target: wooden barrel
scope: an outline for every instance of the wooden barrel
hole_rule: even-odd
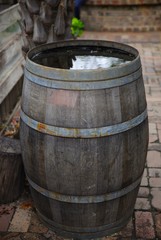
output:
[[[43,45],[33,49],[29,52],[26,63],[21,112],[21,142],[24,165],[37,211],[42,221],[59,234],[67,237],[82,238],[92,238],[104,236],[119,231],[129,220],[132,215],[145,164],[148,141],[148,130],[147,107],[139,54],[137,50],[129,46],[117,43],[104,41],[78,40]],[[35,59],[40,55],[54,51],[59,53],[67,50],[72,51],[77,48],[84,53],[91,48],[91,52],[100,51],[114,55],[123,54],[132,57],[131,61],[116,67],[81,70],[61,69],[37,64]]]

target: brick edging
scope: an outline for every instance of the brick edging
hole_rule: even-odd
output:
[[[125,31],[141,32],[156,31],[160,31],[161,29],[161,4],[157,5],[153,4],[154,5],[134,5],[136,6],[130,5],[126,5],[122,6],[120,5],[114,6],[90,5],[86,5],[82,8],[81,15],[81,19],[84,21],[86,30],[89,31]],[[95,1],[93,0],[87,0],[90,1]],[[115,2],[119,1],[121,0],[115,0],[117,1]],[[100,2],[102,1],[104,0],[100,0]]]
[[[87,0],[86,3],[86,5],[91,5],[108,6],[115,6],[132,5],[152,5],[161,4],[161,0]]]

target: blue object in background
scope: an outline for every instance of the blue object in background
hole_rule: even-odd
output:
[[[85,0],[75,0],[75,17],[79,19],[80,19],[80,8],[85,2]]]

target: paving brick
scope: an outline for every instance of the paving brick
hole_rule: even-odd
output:
[[[22,238],[21,234],[17,233],[6,233],[1,236],[0,234],[0,240],[22,240]]]
[[[119,237],[105,237],[100,240],[119,240]],[[127,237],[126,239],[128,240]],[[94,239],[93,238],[93,240],[94,240]],[[98,240],[99,240],[99,239],[98,238]]]
[[[160,210],[161,210],[161,188],[153,188],[151,189],[152,201],[152,206],[157,209]]]
[[[161,238],[161,214],[156,214],[154,220],[155,218],[155,223],[157,235],[158,238]]]
[[[159,141],[161,144],[161,130],[158,130]]]
[[[157,151],[161,152],[161,144],[159,143],[153,143],[148,145],[150,146],[148,147],[149,151]]]
[[[54,240],[64,240],[64,238],[57,236],[56,233],[50,230],[48,230],[48,232],[43,235],[47,238],[45,239]]]
[[[35,233],[11,233],[7,234],[1,238],[0,239],[1,240],[46,240],[48,239],[43,236],[43,235]],[[56,237],[54,240],[58,240]]]
[[[20,207],[22,206],[18,206],[18,208],[17,208],[10,225],[8,231],[11,232],[27,232],[30,224],[31,215],[31,211],[30,207],[29,209],[24,209]]]
[[[151,93],[153,97],[155,97],[160,98],[161,96],[160,88],[153,86],[151,86]]]
[[[159,98],[158,100],[160,101],[155,101],[158,99],[154,99],[154,101],[149,101],[148,99],[148,111],[149,121],[159,123],[161,122],[161,102]],[[159,130],[158,131],[159,133]]]
[[[153,239],[155,238],[155,234],[153,224],[154,226],[152,215],[150,212],[136,211],[135,214],[135,222],[136,234],[137,238],[146,239]]]
[[[157,151],[148,151],[147,158],[147,165],[148,167],[157,168],[161,168],[161,153]]]
[[[155,188],[160,187],[161,187],[161,178],[151,178],[150,177],[149,182],[150,187],[157,187]]]
[[[161,130],[161,123],[157,123],[157,129],[160,130]]]
[[[149,133],[152,134],[157,134],[157,128],[155,123],[149,123]]]
[[[37,215],[33,212],[32,213],[30,222],[29,231],[29,232],[42,233],[47,233],[48,229],[48,228],[43,225],[45,224],[42,224],[42,221],[41,223]]]
[[[22,235],[22,239],[29,240],[46,240],[45,236],[44,236],[40,234],[34,233],[25,233],[23,234]],[[56,237],[54,240],[58,240]]]
[[[141,187],[139,188],[138,197],[146,197],[144,198],[148,197],[150,192],[148,187]]]
[[[10,205],[12,206],[8,205],[1,205],[0,208],[0,232],[2,232],[7,231],[11,220],[13,215],[15,211],[15,210],[14,206]]]
[[[147,177],[148,175],[147,168],[145,168],[143,173],[143,177]]]
[[[130,220],[126,227],[124,227],[120,233],[121,236],[125,238],[126,237],[131,237],[133,233],[134,228],[133,223],[131,218]]]
[[[150,89],[149,85],[145,84],[147,85],[145,85],[146,97],[150,97],[151,95],[151,87]],[[152,134],[151,133],[151,135],[152,135]]]
[[[157,142],[158,140],[158,135],[156,134],[152,134],[154,135],[150,134],[149,137],[149,143]]]
[[[141,182],[141,186],[148,186],[148,181],[147,177],[144,177],[144,175]]]
[[[149,210],[150,208],[150,203],[148,199],[146,198],[137,198],[135,205],[135,209],[139,210],[143,209],[144,210]]]
[[[149,177],[161,178],[161,169],[153,168],[149,168]]]

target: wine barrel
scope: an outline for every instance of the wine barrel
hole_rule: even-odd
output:
[[[26,62],[21,111],[21,129],[20,133],[23,159],[27,176],[37,212],[44,223],[59,234],[63,236],[83,239],[101,237],[118,231],[128,222],[132,215],[145,164],[148,141],[148,128],[147,107],[140,59],[138,51],[130,46],[114,42],[85,40],[70,41],[48,44],[32,49],[28,54]],[[85,69],[71,69],[71,57],[66,56],[67,52],[75,60],[74,50],[80,55],[101,54],[114,57],[123,56],[129,60],[120,65],[107,68]]]

